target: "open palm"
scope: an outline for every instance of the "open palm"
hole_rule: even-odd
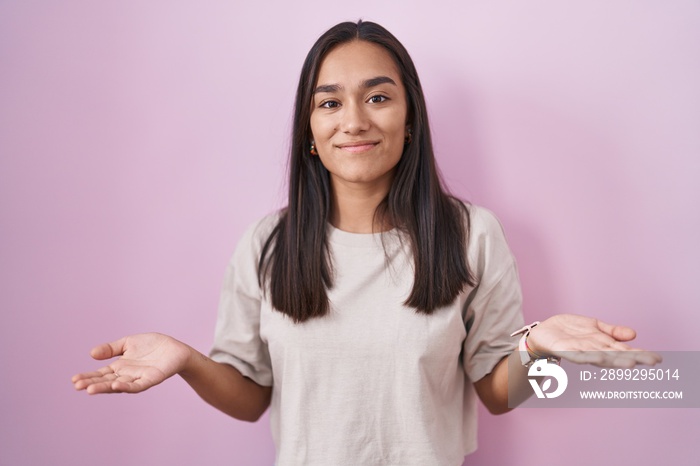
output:
[[[89,394],[125,392],[130,393],[138,393],[160,383],[179,372],[184,366],[190,353],[186,345],[166,335],[155,333],[147,333],[125,337],[114,342],[103,344],[92,349],[91,356],[98,360],[104,360],[119,356],[116,360],[96,371],[78,374],[72,378],[75,388],[79,390],[86,390]]]
[[[571,314],[559,314],[550,318],[533,328],[528,339],[528,344],[535,353],[558,356],[576,363],[584,363],[607,367],[631,367],[637,364],[645,364],[652,365],[661,361],[661,357],[655,353],[632,347],[625,342],[633,340],[636,336],[636,332],[630,327],[609,324],[594,318]]]

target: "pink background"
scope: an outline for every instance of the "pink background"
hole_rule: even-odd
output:
[[[294,89],[303,58],[318,35],[338,21],[362,18],[381,22],[405,44],[416,62],[428,101],[440,165],[453,192],[497,212],[520,264],[527,321],[562,312],[589,314],[637,328],[641,346],[659,350],[699,350],[700,207],[700,4],[696,1],[470,1],[444,7],[437,2],[404,1],[378,6],[376,1],[257,4],[229,1],[69,1],[3,0],[0,8],[0,465],[72,464],[227,465],[270,465],[275,459],[266,417],[255,426],[230,419],[204,404],[182,380],[173,380],[139,396],[87,396],[73,391],[69,376],[99,366],[87,356],[92,345],[137,332],[158,330],[208,351],[225,263],[246,225],[285,202],[284,171]],[[521,410],[498,418],[481,412],[480,449],[466,461],[473,465],[697,464],[698,409]]]

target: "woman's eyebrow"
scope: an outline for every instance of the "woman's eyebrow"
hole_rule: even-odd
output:
[[[363,88],[371,88],[383,84],[391,84],[396,86],[395,81],[391,78],[387,76],[377,76],[363,81],[360,87]],[[343,86],[336,84],[325,84],[317,86],[314,90],[312,94],[323,93],[330,93],[337,92],[343,89]]]
[[[381,84],[391,84],[397,86],[394,80],[387,76],[378,76],[364,81],[361,87],[365,88],[369,88],[377,86]]]
[[[313,91],[314,95],[318,93],[333,93],[339,91],[343,89],[343,87],[338,84],[326,84],[324,85],[320,85],[316,87]]]

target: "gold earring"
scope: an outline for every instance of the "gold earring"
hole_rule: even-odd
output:
[[[407,128],[407,135],[405,138],[405,145],[409,145],[412,141],[412,132],[410,128]]]
[[[312,141],[310,145],[309,153],[313,156],[317,156],[318,154],[317,150],[316,149],[314,141]]]

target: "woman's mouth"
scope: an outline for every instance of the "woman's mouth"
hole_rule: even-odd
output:
[[[338,146],[343,150],[353,153],[359,153],[368,151],[374,148],[378,143],[376,142],[360,142],[356,143],[345,144]]]

